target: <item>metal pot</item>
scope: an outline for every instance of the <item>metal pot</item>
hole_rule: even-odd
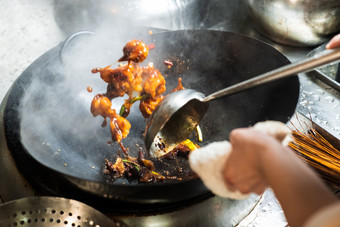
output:
[[[90,30],[94,31],[98,28],[103,27],[107,27],[111,29],[121,30],[121,28],[142,26],[159,28],[172,30],[177,29],[184,29],[198,27],[203,19],[206,8],[206,2],[201,0],[186,0],[182,1],[170,0],[131,0],[127,1],[107,0],[98,1],[92,0],[77,0],[73,1],[61,0],[54,0],[54,12],[55,20],[63,31],[68,35],[81,30]]]
[[[249,14],[261,33],[275,41],[284,44],[296,46],[314,46],[324,42],[333,34],[340,31],[340,1],[336,0],[320,0],[318,1],[312,0],[246,0]]]

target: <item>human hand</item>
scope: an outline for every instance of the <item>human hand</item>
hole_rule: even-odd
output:
[[[232,148],[224,167],[223,173],[226,185],[229,190],[233,191],[237,190],[245,194],[251,193],[262,194],[267,187],[271,187],[280,203],[290,226],[302,226],[313,215],[320,209],[338,201],[334,195],[310,167],[290,149],[284,146],[277,140],[273,137],[253,128],[234,129],[230,135],[230,141]]]
[[[340,47],[340,34],[339,34],[335,36],[327,43],[326,48],[327,49],[333,49],[339,47]]]
[[[232,150],[228,158],[223,172],[227,188],[232,191],[236,191],[237,190],[244,194],[253,193],[262,194],[269,185],[267,181],[265,171],[263,167],[270,158],[276,156],[270,153],[283,149],[282,145],[277,140],[270,136],[257,130],[250,128],[244,128],[242,129],[236,129],[231,132],[230,137],[230,141],[232,148]]]

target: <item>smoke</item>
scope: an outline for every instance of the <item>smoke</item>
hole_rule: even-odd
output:
[[[115,69],[118,65],[117,60],[123,55],[122,48],[129,39],[128,35],[122,35],[99,32],[94,35],[90,33],[80,33],[69,40],[61,48],[62,52],[47,60],[46,65],[42,65],[31,71],[34,75],[27,86],[20,106],[21,120],[21,138],[24,145],[29,152],[42,163],[60,170],[69,172],[76,171],[78,176],[84,174],[93,168],[97,168],[95,176],[100,174],[105,158],[110,159],[117,154],[118,148],[113,145],[109,146],[107,142],[111,140],[109,127],[101,128],[103,117],[94,118],[90,111],[91,101],[96,94],[106,92],[106,83],[102,81],[99,74],[92,74],[90,69],[111,65]],[[119,110],[124,98],[114,100],[114,108]],[[87,90],[88,85],[94,89],[90,94]]]
[[[94,18],[95,26],[76,26],[78,30],[88,29],[95,33],[80,33],[64,44],[61,54],[57,54],[45,64],[36,68],[31,82],[27,86],[20,108],[21,116],[21,138],[24,145],[31,154],[42,163],[62,172],[77,176],[96,180],[102,176],[102,171],[105,158],[110,159],[118,153],[119,147],[116,143],[110,146],[106,143],[111,140],[109,127],[101,128],[103,118],[99,117],[93,118],[90,112],[90,105],[95,94],[106,92],[106,83],[101,80],[99,74],[92,74],[91,70],[98,67],[102,68],[111,65],[115,69],[118,65],[117,61],[122,55],[122,49],[125,44],[132,39],[140,39],[144,41],[144,37],[148,36],[148,28],[137,28],[141,21],[145,20],[159,22],[164,21],[151,17],[142,19],[133,13],[135,9],[130,6],[131,12],[124,16],[118,16],[114,21],[111,17],[105,16],[105,11],[88,12],[80,7],[73,11],[68,11],[68,15],[58,16],[67,22],[73,23],[71,16],[77,17],[80,13],[89,19],[102,16],[99,22]],[[165,67],[160,70],[166,78],[168,92],[177,86],[177,78],[182,76],[184,88],[193,88],[208,94],[221,88],[227,84],[217,82],[212,84],[207,78],[210,68],[214,69],[216,60],[224,59],[225,55],[234,55],[225,53],[219,47],[221,42],[212,42],[207,45],[200,45],[201,37],[189,35],[190,45],[186,44],[186,35],[181,33],[181,37],[176,37],[175,33],[170,37],[163,37],[166,44],[161,48],[163,40],[157,39],[157,46],[149,55],[144,64],[153,61],[156,68]],[[132,109],[128,118],[132,126],[129,136],[123,143],[127,143],[131,151],[135,151],[144,146],[144,136],[145,122],[138,109],[138,104],[135,104]],[[186,26],[180,23],[188,23],[194,20],[185,21],[182,16],[189,12],[182,9],[181,16],[177,17],[174,12],[171,16],[171,23],[175,20],[179,20],[174,28],[182,28]],[[172,69],[167,69],[161,62],[165,60],[173,60],[175,64]],[[113,100],[113,108],[119,110],[124,98]],[[200,1],[171,1],[177,4],[199,4]],[[202,71],[201,67],[191,69],[192,64],[200,65],[203,61],[206,69]],[[87,91],[88,85],[93,88],[92,94]],[[214,35],[207,38],[215,41]],[[74,32],[76,30],[73,26],[70,31]],[[153,26],[150,22],[144,26]],[[198,16],[197,11],[193,11],[194,15]],[[188,7],[189,11],[197,9]],[[178,45],[182,47],[179,54]],[[120,9],[117,5],[115,9]]]
[[[147,29],[131,30],[123,29],[118,32],[103,26],[94,33],[82,32],[72,36],[61,45],[61,51],[52,58],[48,60],[47,64],[37,68],[31,81],[27,87],[20,107],[21,117],[21,131],[22,141],[27,150],[39,161],[62,172],[73,173],[77,176],[87,177],[88,170],[97,169],[94,173],[94,177],[100,177],[105,159],[111,159],[119,152],[119,146],[115,143],[108,145],[111,139],[109,127],[100,127],[104,119],[99,116],[94,118],[90,111],[91,101],[95,95],[105,93],[107,84],[101,79],[99,74],[92,74],[91,70],[98,67],[102,68],[109,65],[113,68],[119,67],[117,61],[123,54],[122,49],[125,44],[132,39],[140,39],[144,41],[144,37],[151,39]],[[136,155],[140,147],[144,147],[144,136],[145,122],[136,103],[132,108],[128,119],[132,125],[129,137],[122,142],[131,150],[130,155]],[[164,40],[158,40],[159,47],[151,51],[150,55],[142,65],[146,65],[149,61],[157,61],[156,67],[161,66],[165,67],[162,63],[164,59],[157,56],[164,56],[164,49],[160,47]],[[177,78],[182,75],[175,73],[176,77],[167,78],[167,90],[169,91],[177,86]],[[113,107],[118,112],[126,96],[112,100]],[[176,46],[176,39],[166,40],[168,46]],[[179,67],[180,71],[188,67],[187,62]],[[90,94],[87,90],[89,85],[93,90]]]

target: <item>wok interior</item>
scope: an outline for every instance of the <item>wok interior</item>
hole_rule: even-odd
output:
[[[107,182],[108,177],[103,174],[105,159],[113,160],[116,156],[120,146],[115,143],[108,145],[110,138],[109,127],[101,128],[102,117],[93,118],[90,112],[90,103],[95,94],[106,92],[106,86],[99,76],[91,74],[91,68],[102,67],[112,64],[112,68],[118,67],[116,61],[122,54],[122,48],[128,39],[117,42],[108,41],[104,43],[95,38],[90,42],[77,42],[67,53],[66,62],[63,66],[57,61],[51,62],[36,75],[26,89],[21,106],[21,140],[25,148],[38,162],[63,174],[82,179],[92,181]],[[233,33],[212,31],[178,31],[176,32],[166,32],[144,37],[134,37],[143,41],[147,44],[153,43],[156,47],[150,51],[145,63],[153,62],[165,78],[168,92],[177,86],[177,81],[180,76],[184,87],[195,89],[207,95],[215,91],[273,69],[288,63],[287,59],[273,48],[259,41]],[[201,146],[208,143],[227,139],[231,130],[238,127],[247,127],[261,121],[269,119],[287,122],[294,113],[299,93],[298,77],[294,76],[218,100],[212,102],[207,113],[200,126],[203,133],[204,141],[199,144],[194,133],[190,138]],[[145,149],[143,135],[145,128],[145,122],[136,103],[127,118],[132,125],[129,136],[123,140],[123,144],[130,149],[129,153],[135,157],[140,149]],[[123,102],[123,98],[113,100],[113,105],[118,112]],[[170,69],[163,64],[163,60],[171,60],[174,65]],[[90,86],[94,89],[92,93],[87,92],[86,86]],[[119,180],[112,184],[120,183],[125,180]]]

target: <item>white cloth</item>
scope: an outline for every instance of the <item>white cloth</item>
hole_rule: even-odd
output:
[[[192,169],[196,172],[208,189],[218,196],[235,199],[244,199],[249,195],[244,195],[239,192],[233,192],[229,191],[226,187],[224,178],[222,172],[226,162],[231,150],[231,144],[227,141],[222,141],[220,142],[215,142],[191,152],[189,158],[189,162]]]
[[[223,175],[223,169],[232,148],[228,141],[219,141],[200,148],[191,152],[189,156],[189,163],[192,169],[202,180],[206,187],[210,190],[215,194],[221,197],[236,199],[244,199],[248,197],[248,194],[243,194],[237,191],[236,192],[232,192],[227,189]],[[291,130],[283,123],[275,121],[267,121],[263,122],[260,122],[254,125],[254,129],[258,130],[274,137],[285,144],[287,144],[291,134]]]

